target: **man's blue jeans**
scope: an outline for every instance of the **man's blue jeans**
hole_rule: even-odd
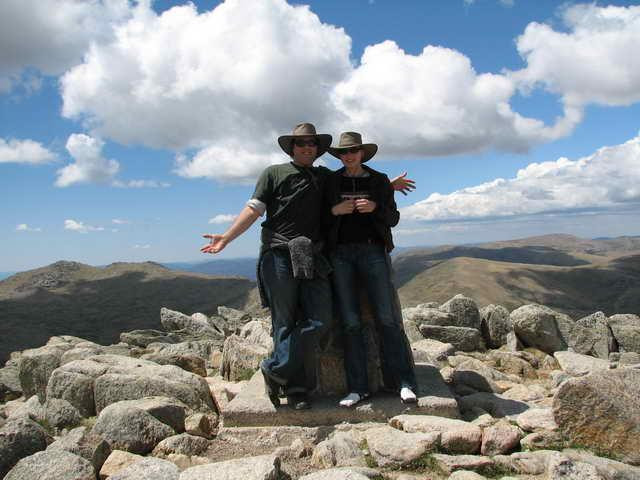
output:
[[[293,276],[289,251],[285,249],[270,249],[262,255],[260,270],[265,291],[271,312],[274,349],[271,356],[264,361],[263,365],[275,380],[282,384],[286,394],[303,393],[308,390],[306,372],[314,369],[318,342],[329,326],[332,314],[332,300],[329,278],[316,278],[308,280],[296,279]]]
[[[333,279],[335,298],[341,317],[345,343],[345,367],[349,391],[362,394],[368,393],[367,357],[366,338],[364,334],[360,308],[360,288],[364,287],[374,314],[381,344],[381,362],[393,385],[386,386],[395,389],[408,387],[415,391],[416,383],[412,360],[409,358],[410,348],[401,324],[401,315],[396,299],[395,287],[392,282],[390,266],[384,246],[375,244],[339,244],[330,257],[333,268]]]

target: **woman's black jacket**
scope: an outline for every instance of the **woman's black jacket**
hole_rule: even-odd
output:
[[[384,242],[387,252],[391,252],[394,247],[391,228],[398,224],[400,216],[394,198],[394,191],[386,174],[377,171],[365,165],[361,166],[370,174],[371,200],[375,201],[377,205],[371,216],[376,231]],[[342,201],[340,194],[340,184],[345,168],[343,167],[330,175],[325,184],[325,191],[326,213],[324,221],[327,234],[327,248],[329,252],[335,249],[338,241],[338,236],[342,215],[335,215],[331,214],[331,208]]]

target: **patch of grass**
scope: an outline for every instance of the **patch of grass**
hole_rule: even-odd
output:
[[[97,416],[92,416],[94,417],[83,418],[80,423],[80,426],[83,426],[89,428],[87,429],[92,429],[95,424],[97,420]]]
[[[477,474],[478,473],[488,478],[502,478],[503,476],[507,476],[511,475],[516,472],[506,466],[493,464],[486,467],[482,467],[477,470]]]
[[[419,472],[432,472],[440,475],[447,476],[447,472],[444,471],[434,457],[432,453],[427,453],[408,463],[404,464],[401,468],[403,470],[409,470]]]
[[[363,439],[358,445],[359,448],[364,454],[366,466],[370,468],[377,468],[378,464],[377,463],[371,454],[368,445],[367,440]]]
[[[237,371],[235,377],[235,381],[238,382],[236,381],[250,380],[253,376],[255,374],[256,370],[249,368],[242,368]]]
[[[44,430],[52,436],[56,434],[56,431],[54,427],[45,419],[35,419],[34,421],[40,425]]]

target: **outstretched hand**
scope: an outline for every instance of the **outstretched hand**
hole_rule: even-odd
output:
[[[404,173],[397,177],[391,180],[391,184],[394,190],[400,192],[405,196],[416,188],[414,180],[407,178],[407,172],[405,171]]]
[[[218,253],[224,249],[228,243],[226,239],[223,235],[219,234],[204,234],[203,237],[210,239],[210,243],[202,247],[200,250],[203,253],[209,253],[214,254]]]

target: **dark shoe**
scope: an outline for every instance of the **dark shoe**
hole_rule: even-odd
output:
[[[273,378],[271,378],[268,372],[261,362],[260,369],[263,376],[265,387],[265,392],[268,396],[272,404],[276,407],[280,406],[280,400],[279,396],[280,386]]]
[[[295,395],[290,395],[287,397],[288,401],[288,405],[292,408],[296,410],[305,410],[311,408],[311,404],[306,394],[297,394]]]

